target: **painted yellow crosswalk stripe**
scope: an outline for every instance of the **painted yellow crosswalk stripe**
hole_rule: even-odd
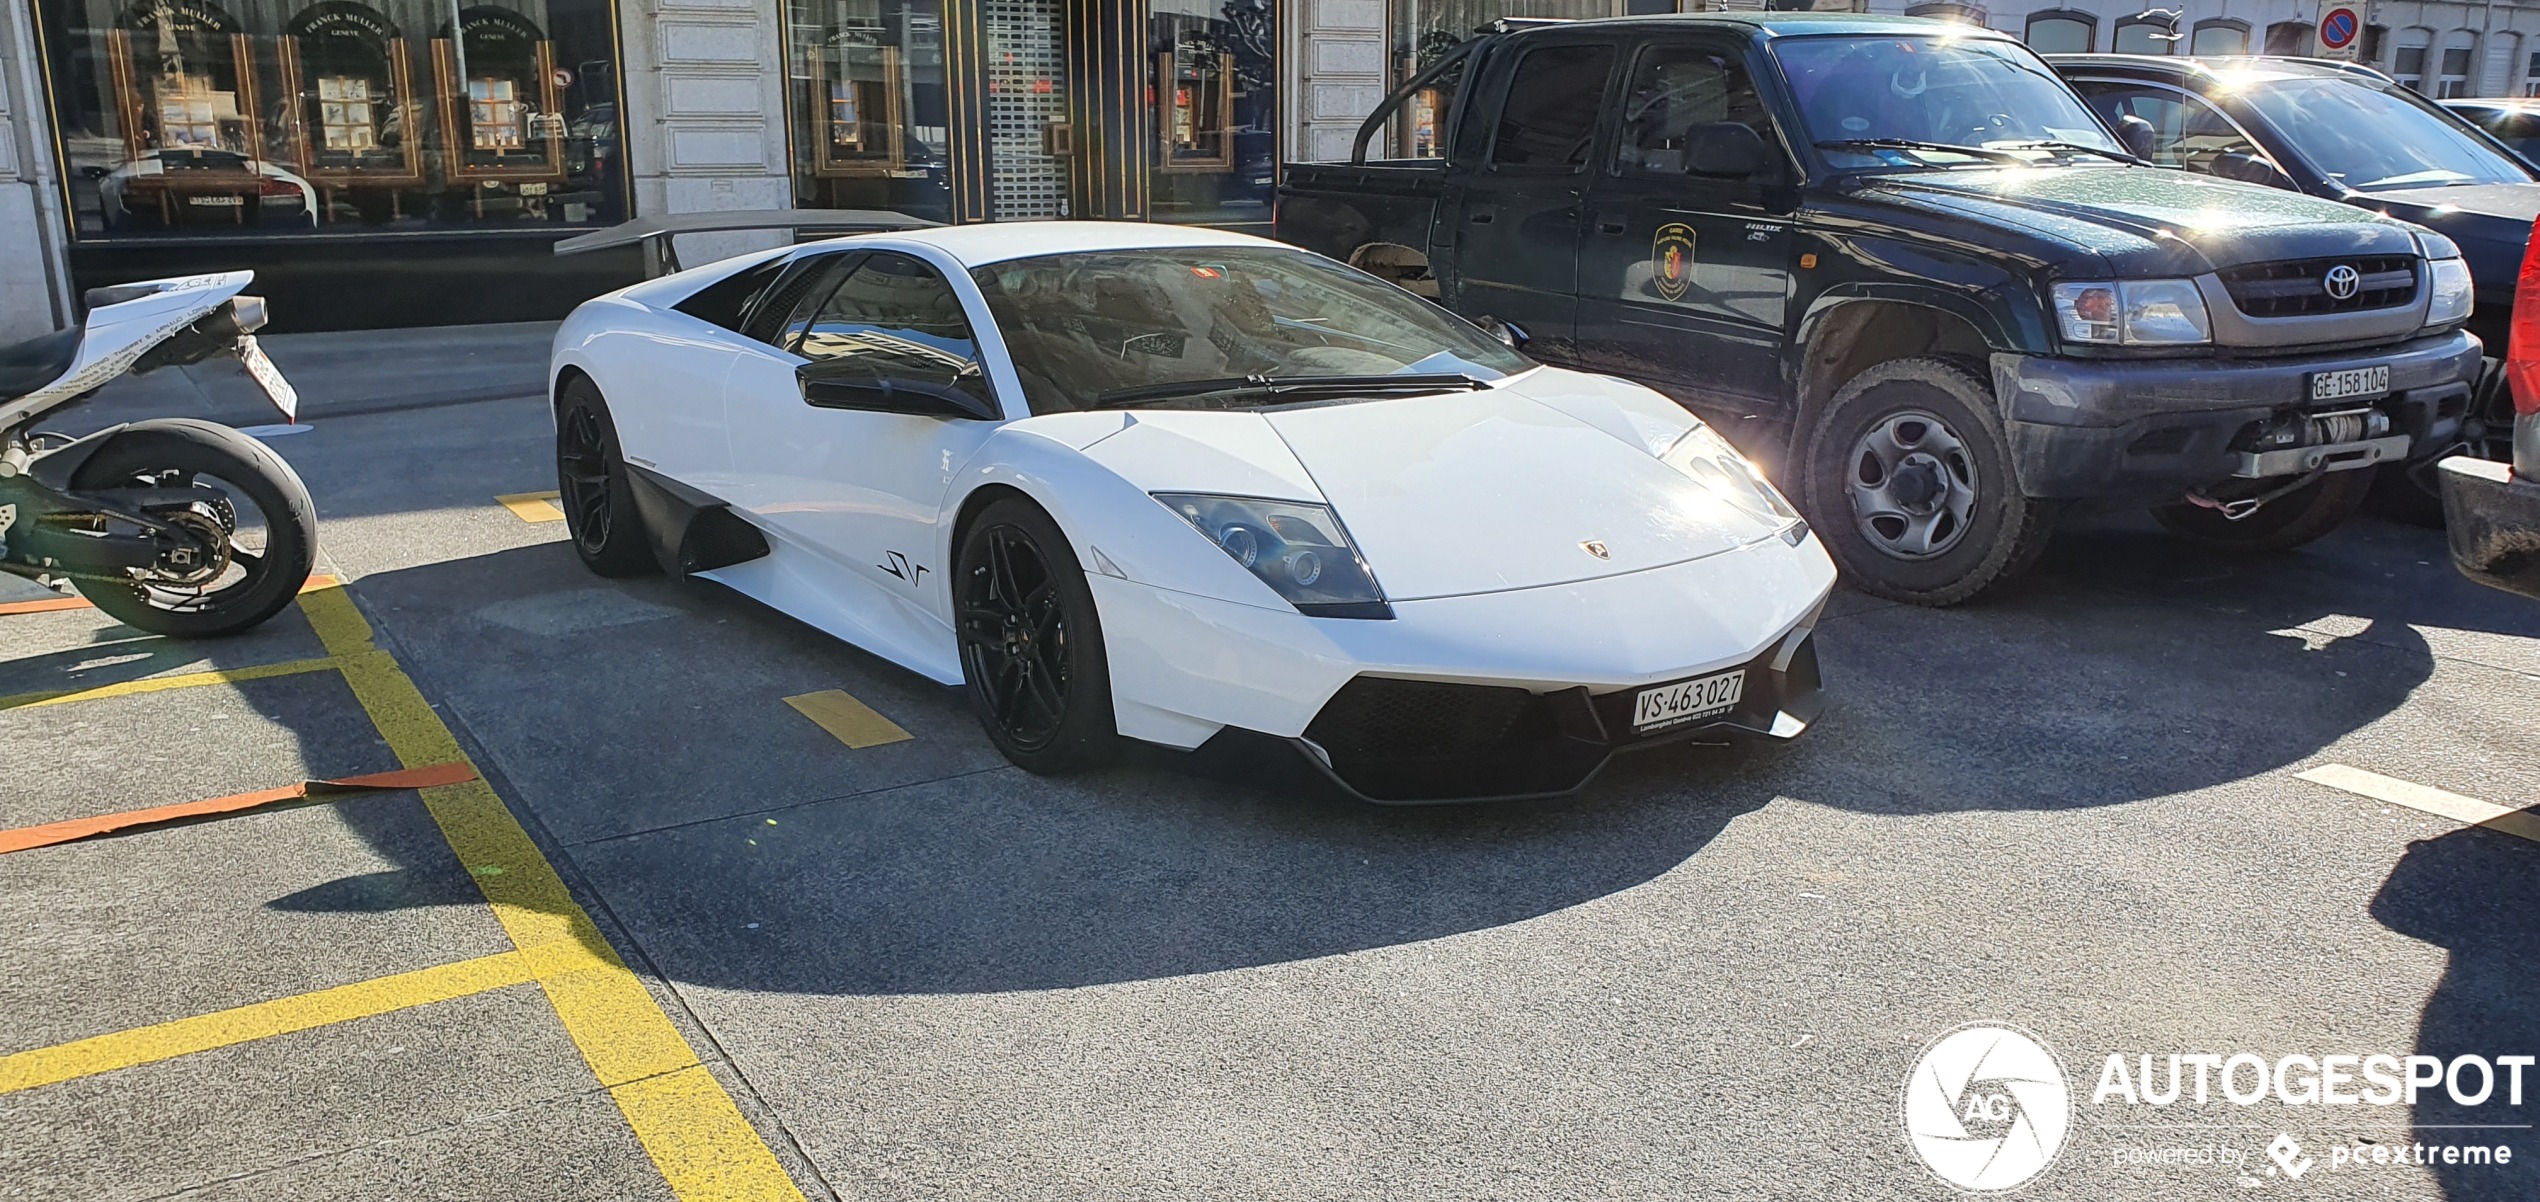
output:
[[[560,498],[560,493],[555,491],[498,495],[494,499],[523,521],[533,523],[559,522],[565,520],[565,514],[554,502]]]
[[[2528,809],[2517,809],[2332,762],[2296,774],[2297,778],[2471,825],[2481,826],[2540,843],[2540,814]]]
[[[339,666],[333,657],[326,657],[137,679],[93,687],[45,691],[0,696],[0,710],[42,707],[212,685],[227,684],[333,670]]]
[[[886,717],[851,695],[840,690],[825,690],[786,698],[786,703],[851,748],[860,749],[910,740],[913,736]]]
[[[567,1032],[675,1194],[685,1202],[755,1199],[799,1200],[802,1196],[767,1146],[637,977],[627,968],[493,789],[481,779],[420,790],[423,802],[519,952],[525,957]],[[338,588],[304,595],[300,603],[325,647],[338,659],[357,698],[401,762],[411,767],[466,759],[455,738],[393,658],[374,647],[372,629],[348,596]]]

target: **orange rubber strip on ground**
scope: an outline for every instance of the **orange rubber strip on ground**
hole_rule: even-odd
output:
[[[89,608],[92,604],[83,597],[63,596],[0,604],[0,616],[6,616]],[[338,581],[332,575],[311,575],[298,591],[305,592],[337,586]]]
[[[316,781],[210,799],[0,831],[0,854],[59,844],[160,823],[207,816],[231,814],[309,797],[313,791],[388,791],[418,789],[455,784],[478,779],[475,769],[466,762],[452,762],[411,769]]]

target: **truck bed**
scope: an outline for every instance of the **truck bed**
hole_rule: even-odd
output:
[[[1343,261],[1368,244],[1397,244],[1425,257],[1445,175],[1444,160],[1414,159],[1363,163],[1295,163],[1284,168],[1275,221],[1276,238]]]

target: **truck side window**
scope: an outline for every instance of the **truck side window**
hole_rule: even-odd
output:
[[[1587,163],[1614,54],[1612,45],[1566,45],[1529,50],[1516,64],[1494,140],[1491,161],[1494,166],[1576,171]]]
[[[2120,128],[2123,117],[2137,117],[2149,123],[2154,131],[2148,158],[2159,165],[2179,167],[2210,174],[2230,174],[2217,169],[2217,161],[2227,154],[2266,159],[2265,152],[2253,144],[2227,117],[2201,98],[2166,88],[2083,80],[2075,88],[2111,128]]]
[[[1729,55],[1688,46],[1654,46],[1642,54],[1624,98],[1616,156],[1616,171],[1627,174],[1681,175],[1686,130],[1698,125],[1735,122],[1751,126],[1771,145],[1776,135],[1770,118],[1742,63]]]

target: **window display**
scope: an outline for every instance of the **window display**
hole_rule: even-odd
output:
[[[617,38],[608,0],[534,0],[460,8],[443,0],[121,0],[37,0],[63,158],[66,196],[79,240],[256,233],[314,236],[407,228],[613,223],[623,219],[625,189],[616,144]]]
[[[939,221],[951,217],[947,165],[948,124],[941,6],[919,0],[794,0],[788,6],[789,90],[796,202],[805,207],[895,210]]]
[[[1267,222],[1277,179],[1273,56],[1276,28],[1270,6],[1262,0],[1154,0],[1151,10],[1148,90],[1155,133],[1149,200],[1154,220],[1235,225]]]

